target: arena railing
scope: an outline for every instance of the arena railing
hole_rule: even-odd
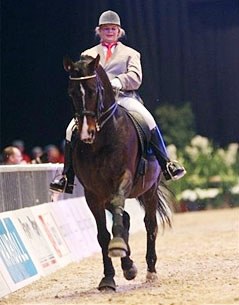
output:
[[[46,164],[36,164],[14,165],[0,165],[0,213],[3,212],[32,206],[53,201],[52,200],[52,192],[49,191],[49,183],[56,177],[61,175],[63,164],[54,164],[48,163]],[[59,199],[65,199],[84,196],[83,189],[80,183],[75,180],[75,186],[73,194],[61,194]]]

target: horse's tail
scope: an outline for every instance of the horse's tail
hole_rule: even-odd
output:
[[[157,209],[162,222],[163,227],[165,227],[165,224],[169,225],[170,228],[172,225],[172,212],[170,207],[172,206],[172,202],[174,201],[174,196],[173,194],[167,186],[166,184],[161,181],[160,182],[157,189],[158,202]]]

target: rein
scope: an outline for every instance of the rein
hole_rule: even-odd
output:
[[[75,81],[80,81],[95,78],[97,79],[97,113],[85,109],[79,114],[80,113],[75,113],[76,119],[76,124],[77,122],[79,117],[88,116],[96,117],[96,130],[99,132],[101,129],[114,114],[118,106],[116,102],[111,105],[107,110],[102,112],[101,110],[103,107],[103,96],[102,91],[103,93],[104,89],[101,84],[101,82],[96,72],[95,74],[86,76],[79,77],[75,77],[69,76],[69,79]]]

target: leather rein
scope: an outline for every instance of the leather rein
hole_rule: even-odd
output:
[[[100,131],[105,124],[114,114],[118,106],[118,105],[115,101],[107,110],[103,111],[104,108],[103,97],[104,88],[102,86],[101,81],[97,73],[95,73],[92,75],[85,76],[79,77],[75,77],[69,76],[70,80],[82,82],[80,81],[85,80],[96,78],[97,86],[96,90],[97,94],[97,110],[96,112],[92,111],[86,109],[85,105],[84,104],[84,108],[80,113],[76,112],[75,115],[76,125],[78,125],[78,121],[80,117],[81,118],[85,116],[91,116],[95,118],[96,122],[96,131]]]

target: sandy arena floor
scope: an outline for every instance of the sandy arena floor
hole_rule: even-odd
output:
[[[145,283],[146,269],[145,258],[145,230],[130,237],[132,256],[138,269],[138,274],[135,280],[129,282],[124,279],[120,268],[119,259],[115,259],[117,292],[100,293],[96,288],[102,276],[102,266],[100,254],[70,265],[50,275],[45,277],[22,289],[0,300],[0,305],[34,305],[87,304],[147,305],[171,305],[224,304],[239,304],[239,209],[224,209],[219,210],[174,214],[174,226],[172,230],[166,229],[163,234],[159,233],[157,243],[158,263],[157,261],[158,281],[153,283]]]

